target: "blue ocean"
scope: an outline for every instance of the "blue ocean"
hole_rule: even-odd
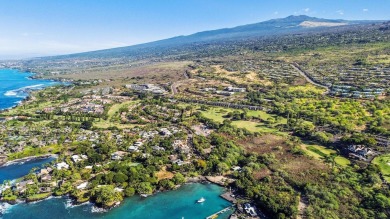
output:
[[[28,204],[24,203],[6,207],[2,218],[7,219],[87,219],[92,218],[117,219],[164,219],[168,218],[177,219],[203,219],[231,205],[232,204],[218,196],[225,190],[223,188],[214,184],[207,184],[196,183],[192,184],[187,184],[178,189],[173,191],[163,192],[146,198],[136,197],[128,198],[118,207],[106,212],[101,212],[93,207],[93,205],[89,203],[77,206],[72,206],[67,198],[51,198],[37,202]],[[229,211],[224,214],[217,217],[220,219],[226,219],[233,212]],[[195,202],[201,197],[205,197],[206,201],[200,204]]]
[[[35,159],[18,163],[12,164],[5,166],[1,166],[0,169],[0,183],[2,183],[6,180],[11,180],[16,179],[22,177],[26,175],[30,172],[31,169],[35,168],[39,168],[44,166],[44,164],[49,163],[56,159],[53,157],[49,157],[47,158],[39,159]]]
[[[0,69],[0,110],[9,108],[17,105],[21,100],[25,99],[30,91],[35,90],[41,89],[48,86],[53,86],[59,83],[54,81],[48,80],[33,80],[28,77],[33,76],[33,73],[21,72],[17,70],[11,69]]]

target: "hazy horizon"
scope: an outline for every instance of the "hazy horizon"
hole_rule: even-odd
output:
[[[291,15],[305,15],[319,18],[353,20],[389,20],[390,1],[382,0],[371,2],[360,0],[328,1],[324,2],[301,0],[292,2],[284,0],[262,1],[247,0],[243,2],[217,0],[212,2],[192,0],[186,1],[171,0],[162,2],[153,0],[130,2],[132,1],[115,2],[104,0],[89,2],[82,2],[74,0],[66,1],[49,1],[41,0],[35,1],[18,0],[14,1],[3,1],[0,11],[0,27],[4,32],[0,37],[0,59],[16,59],[67,54],[135,45],[182,35],[188,35],[198,32],[232,27],[265,21],[270,19],[281,18]]]

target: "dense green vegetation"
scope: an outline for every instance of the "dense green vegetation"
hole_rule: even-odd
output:
[[[77,203],[91,201],[104,208],[116,206],[126,197],[137,195],[147,196],[159,191],[175,189],[190,178],[198,176],[216,176],[225,180],[217,182],[233,189],[238,197],[238,203],[251,202],[270,218],[294,218],[298,216],[310,218],[390,218],[390,192],[385,180],[390,181],[390,158],[385,144],[390,135],[390,103],[387,95],[377,96],[373,100],[335,97],[327,95],[326,88],[314,86],[294,69],[296,62],[313,77],[320,74],[325,78],[337,73],[334,82],[344,81],[343,75],[338,73],[360,67],[373,71],[381,71],[388,67],[389,33],[379,25],[355,27],[341,27],[336,31],[270,38],[199,45],[194,49],[193,45],[184,46],[174,52],[162,50],[159,54],[159,66],[166,65],[163,61],[178,61],[186,66],[171,75],[155,68],[137,67],[136,76],[122,75],[118,78],[105,74],[106,80],[75,81],[71,87],[56,87],[34,92],[32,98],[23,105],[1,113],[0,148],[9,160],[47,154],[59,154],[58,158],[41,171],[31,173],[13,182],[7,182],[1,195],[2,201],[14,202],[18,199],[30,201],[42,199],[52,194],[57,196],[68,195]],[[153,75],[153,80],[189,77],[180,81],[159,82],[159,86],[173,93],[164,96],[127,88],[123,83],[149,83],[141,74],[152,70],[162,74]],[[375,76],[366,82],[382,88],[387,82],[385,73],[381,82]],[[32,60],[26,65],[49,74],[49,69]],[[350,82],[354,89],[366,89],[367,85],[361,79]],[[143,57],[148,51],[137,51],[137,58],[148,63],[153,55]],[[361,155],[348,147],[356,145],[371,153]],[[125,60],[127,67],[130,62],[123,56],[113,71],[122,71],[124,67],[120,63]],[[232,87],[245,89],[239,92],[225,93]],[[106,67],[98,69],[98,76],[104,74]],[[76,67],[64,72],[71,73],[80,71]]]

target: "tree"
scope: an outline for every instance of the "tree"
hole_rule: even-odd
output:
[[[118,173],[116,173],[113,178],[113,182],[118,183],[122,183],[127,181],[128,179],[128,177],[124,174],[120,172]]]
[[[226,163],[222,162],[220,163],[218,163],[217,167],[217,171],[222,174],[223,174],[230,169],[229,168],[229,167]]]
[[[204,160],[198,159],[195,164],[197,168],[204,169],[202,170],[206,169],[207,165],[206,161]]]
[[[109,207],[113,206],[116,202],[119,202],[123,200],[123,198],[119,191],[116,191],[113,185],[107,185],[106,186],[102,186],[94,188],[91,193],[91,197],[95,200],[96,204],[101,205],[105,207]]]
[[[159,182],[160,187],[161,187],[168,190],[173,189],[175,186],[174,182],[170,181],[172,180],[166,179],[164,179]]]
[[[27,197],[37,194],[39,189],[38,190],[38,186],[35,184],[31,184],[33,185],[27,185],[25,192],[25,196]]]
[[[91,121],[83,121],[80,126],[80,128],[87,129],[87,130],[91,128],[93,124],[92,123]]]
[[[130,197],[134,195],[135,193],[135,189],[131,187],[127,187],[124,191],[124,193],[126,197]]]
[[[185,182],[185,178],[181,173],[177,173],[173,178],[173,181],[176,185],[181,184]]]
[[[326,163],[330,163],[332,167],[332,169],[334,168],[335,164],[335,159],[337,156],[337,154],[333,153],[324,157]]]
[[[142,182],[138,184],[136,189],[139,194],[151,194],[153,191],[153,189],[150,183],[148,182]]]

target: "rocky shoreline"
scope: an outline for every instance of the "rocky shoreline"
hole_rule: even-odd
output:
[[[43,159],[49,158],[51,157],[56,158],[59,156],[55,154],[47,154],[45,155],[31,156],[18,159],[1,163],[0,162],[0,167],[2,167],[19,163],[23,162],[27,162],[27,161]]]

